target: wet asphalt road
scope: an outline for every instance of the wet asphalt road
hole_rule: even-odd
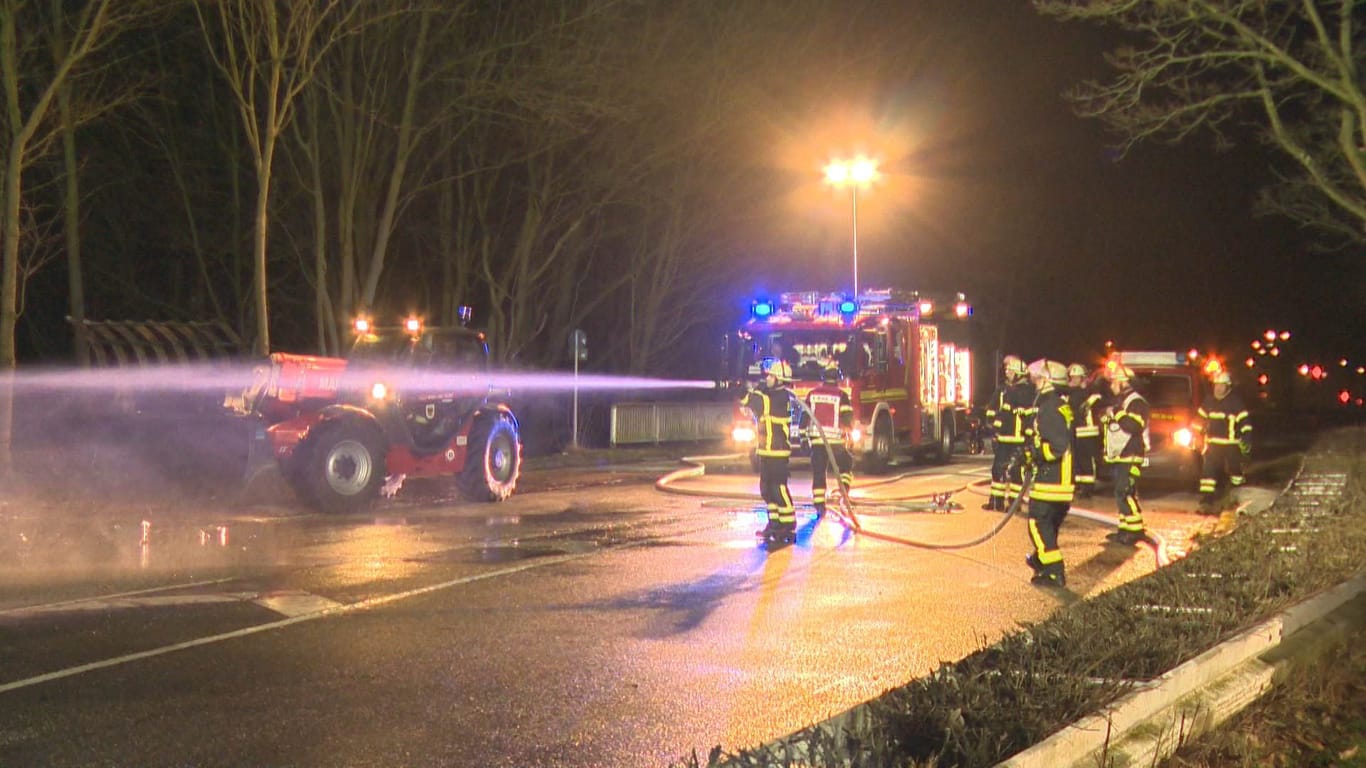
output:
[[[550,471],[527,481],[527,492],[498,505],[466,503],[417,484],[368,515],[323,517],[286,504],[121,505],[64,511],[8,497],[0,510],[0,766],[430,766],[666,766],[694,750],[752,745],[823,719],[961,656],[1080,597],[1152,571],[1154,553],[1105,546],[1106,527],[1073,518],[1061,537],[1072,582],[1064,593],[1029,586],[1024,521],[1015,518],[993,540],[966,550],[936,552],[854,536],[832,519],[816,522],[800,505],[798,543],[772,552],[756,547],[752,475],[711,473],[674,484],[690,495],[660,492],[652,482],[674,464]],[[1000,521],[968,484],[986,478],[986,460],[960,457],[947,467],[912,468],[894,483],[861,489],[863,525],[897,536],[940,543],[972,539]],[[1149,524],[1177,547],[1216,521],[1193,515],[1195,495],[1158,492],[1148,499]],[[961,509],[950,515],[928,508],[927,495],[950,490]],[[800,503],[810,488],[800,467],[792,484]],[[1088,507],[1110,513],[1109,500]]]

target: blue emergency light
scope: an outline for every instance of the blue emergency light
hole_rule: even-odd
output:
[[[858,309],[858,304],[855,300],[845,299],[839,305],[839,312],[843,315],[851,315],[857,313]]]
[[[752,302],[751,311],[754,317],[762,319],[771,316],[775,310],[775,306],[772,302],[761,300],[756,300]]]

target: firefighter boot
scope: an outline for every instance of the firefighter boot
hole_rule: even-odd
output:
[[[1025,557],[1025,562],[1031,569],[1036,577],[1044,567],[1039,561],[1037,553],[1031,552]]]
[[[1065,567],[1061,561],[1044,566],[1039,569],[1031,580],[1031,584],[1039,586],[1047,586],[1061,588],[1066,586]]]
[[[1145,537],[1145,533],[1121,530],[1117,530],[1107,534],[1106,539],[1111,542],[1125,546],[1133,546],[1139,543]]]

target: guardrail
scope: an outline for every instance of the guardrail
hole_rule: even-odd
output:
[[[698,442],[722,439],[729,435],[735,406],[728,402],[641,402],[637,403],[614,403],[611,408],[610,440],[612,445],[652,443]]]

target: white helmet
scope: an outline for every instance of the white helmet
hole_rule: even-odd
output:
[[[1007,380],[1016,380],[1026,375],[1027,369],[1023,360],[1017,356],[1013,355],[1006,355],[1003,360],[1004,372]]]
[[[1066,384],[1067,376],[1067,367],[1059,362],[1042,358],[1031,363],[1028,367],[1029,374],[1034,377],[1046,379],[1054,384]]]
[[[1078,363],[1074,363],[1067,367],[1067,376],[1070,378],[1085,378],[1087,374],[1087,368],[1082,364]]]
[[[1219,370],[1213,374],[1212,379],[1213,384],[1231,386],[1231,375],[1225,370]]]

